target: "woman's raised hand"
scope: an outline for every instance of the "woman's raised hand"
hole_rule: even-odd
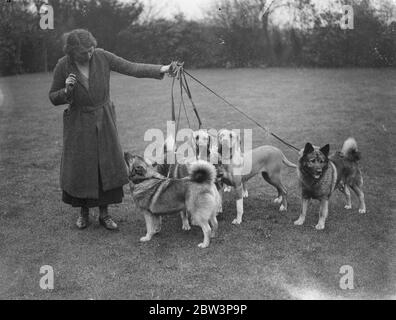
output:
[[[164,73],[168,73],[169,76],[174,77],[178,75],[178,73],[183,66],[184,64],[183,62],[175,61],[173,61],[168,65],[161,67],[164,69]]]
[[[76,79],[76,75],[74,74],[69,74],[69,75],[66,79],[65,83],[66,87],[66,89],[65,89],[67,94],[71,92],[72,91],[75,84],[77,80]]]
[[[161,73],[169,73],[171,69],[171,64],[167,65],[163,65],[160,70]]]

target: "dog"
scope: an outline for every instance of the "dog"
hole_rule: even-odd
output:
[[[359,213],[366,213],[366,207],[362,190],[363,182],[363,177],[358,162],[361,157],[355,138],[348,138],[344,143],[341,150],[329,156],[330,148],[328,144],[321,148],[315,147],[310,143],[306,144],[304,149],[300,150],[300,157],[298,163],[298,174],[302,192],[302,212],[298,219],[293,223],[300,226],[304,223],[309,203],[312,198],[320,201],[319,221],[315,227],[318,231],[325,229],[325,222],[328,215],[328,205],[329,199],[336,188],[340,189],[346,196],[346,209],[352,209],[350,188],[355,192],[359,199]]]
[[[287,199],[287,190],[282,183],[281,172],[283,165],[293,168],[297,168],[297,165],[289,161],[279,148],[267,145],[261,146],[242,154],[240,147],[240,141],[239,136],[236,132],[225,129],[221,129],[218,134],[218,153],[220,154],[222,171],[222,180],[225,184],[235,188],[237,195],[236,205],[237,207],[237,217],[233,220],[232,224],[239,224],[242,222],[243,210],[243,198],[248,197],[248,192],[245,185],[248,180],[259,173],[261,174],[265,181],[266,181],[277,189],[278,197],[273,201],[281,205],[279,211],[286,211],[288,206]]]
[[[194,151],[196,160],[203,160],[208,161],[214,165],[216,169],[217,175],[216,183],[215,184],[219,192],[221,201],[219,206],[218,213],[223,213],[222,203],[223,195],[223,191],[224,185],[222,181],[223,176],[223,172],[222,168],[219,164],[219,157],[217,143],[217,135],[212,133],[214,129],[205,130],[207,129],[201,129],[192,132],[191,139],[191,146]]]
[[[189,170],[189,164],[187,163],[183,163],[169,164],[165,163],[163,164],[154,164],[153,168],[159,173],[164,176],[168,178],[176,179],[180,179],[188,177],[190,175]],[[182,222],[182,230],[187,231],[191,230],[191,227],[189,221],[188,215],[186,211],[182,210],[181,212],[180,210],[180,215]]]
[[[168,178],[172,178],[179,179],[184,178],[189,176],[188,164],[186,160],[182,163],[178,162],[174,163],[169,163],[168,158],[169,153],[173,155],[176,160],[176,152],[175,148],[176,142],[174,137],[171,134],[165,141],[163,148],[164,162],[159,164],[155,161],[152,165],[155,170],[160,174]],[[191,228],[186,211],[181,211],[180,214],[182,222],[182,230],[188,231],[192,229]]]
[[[208,161],[213,164],[217,164],[218,160],[217,147],[217,135],[211,133],[212,128],[208,130],[204,129],[200,129],[196,131],[193,131],[191,135],[191,145],[195,153],[195,158]]]
[[[158,173],[169,178],[180,179],[184,178],[189,176],[189,167],[191,163],[197,160],[207,160],[203,157],[198,157],[196,151],[196,146],[192,139],[190,139],[192,149],[194,152],[193,158],[186,158],[176,157],[176,142],[173,136],[169,136],[166,140],[163,147],[164,157],[164,163],[160,164],[154,163],[153,166]],[[191,230],[191,228],[187,214],[185,211],[181,211],[180,214],[182,222],[182,230],[187,231]],[[220,179],[219,172],[216,167],[216,177],[215,184],[219,192],[220,196],[219,206],[217,210],[217,214],[222,212],[222,196],[221,191],[219,188]],[[168,151],[175,156],[177,160],[176,163],[168,163],[167,154],[168,156]],[[192,132],[193,137],[194,132]]]
[[[203,242],[198,245],[201,249],[209,246],[210,238],[214,238],[218,228],[216,212],[218,206],[219,198],[218,192],[214,184],[216,176],[216,170],[210,163],[203,161],[197,161],[191,164],[189,168],[189,176],[182,179],[167,178],[158,173],[143,157],[138,156],[125,152],[124,158],[127,165],[132,195],[134,201],[139,210],[143,212],[145,219],[147,231],[145,236],[139,240],[143,242],[151,240],[154,234],[160,232],[161,226],[161,216],[185,211],[190,216],[192,224],[200,226],[203,232],[204,236]]]
[[[195,153],[195,159],[208,161],[214,165],[217,171],[217,178],[216,185],[218,188],[218,190],[222,190],[223,186],[221,179],[223,174],[222,169],[220,165],[220,156],[218,152],[217,140],[217,136],[210,133],[211,130],[200,129],[192,132],[191,141],[191,145]]]

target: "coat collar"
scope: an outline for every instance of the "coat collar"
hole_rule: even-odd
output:
[[[82,78],[84,77],[81,73],[76,65],[68,55],[67,58],[67,62],[68,68],[71,72],[72,73],[76,75],[77,82],[84,88],[91,101],[93,102],[92,97],[91,99],[90,91],[92,87],[93,64],[92,62],[94,57],[94,56],[95,55],[93,55],[90,60],[88,84],[88,87],[86,84],[86,79]]]

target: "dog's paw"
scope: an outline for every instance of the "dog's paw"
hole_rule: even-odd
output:
[[[208,244],[202,243],[198,244],[198,247],[201,248],[207,248],[208,246]]]
[[[286,207],[282,204],[279,209],[280,212],[286,212],[287,211]]]
[[[282,196],[279,197],[274,199],[274,203],[279,204],[282,202]]]
[[[151,240],[151,236],[146,236],[148,235],[145,236],[140,238],[140,242],[146,242]]]
[[[188,224],[182,226],[182,230],[186,231],[190,231],[191,230],[191,226]]]
[[[343,207],[348,210],[352,209],[352,205],[348,205],[348,204]]]
[[[242,221],[236,218],[236,220],[235,218],[232,222],[232,224],[237,225],[241,224]]]
[[[316,230],[323,230],[325,226],[323,223],[318,223],[315,227]]]
[[[302,226],[305,220],[302,218],[297,219],[299,220],[294,221],[294,225],[299,225],[300,226],[301,224]]]
[[[366,209],[365,208],[363,209],[359,209],[358,212],[363,214],[366,213]]]
[[[248,191],[246,191],[248,190],[244,191],[242,195],[244,199],[245,198],[248,198]]]

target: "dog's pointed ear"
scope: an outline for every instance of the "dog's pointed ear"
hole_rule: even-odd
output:
[[[305,155],[314,151],[314,148],[311,143],[307,142],[309,143],[306,143],[303,153],[303,155]]]
[[[331,145],[327,144],[321,148],[320,151],[327,157],[328,157],[330,150],[330,146]]]

